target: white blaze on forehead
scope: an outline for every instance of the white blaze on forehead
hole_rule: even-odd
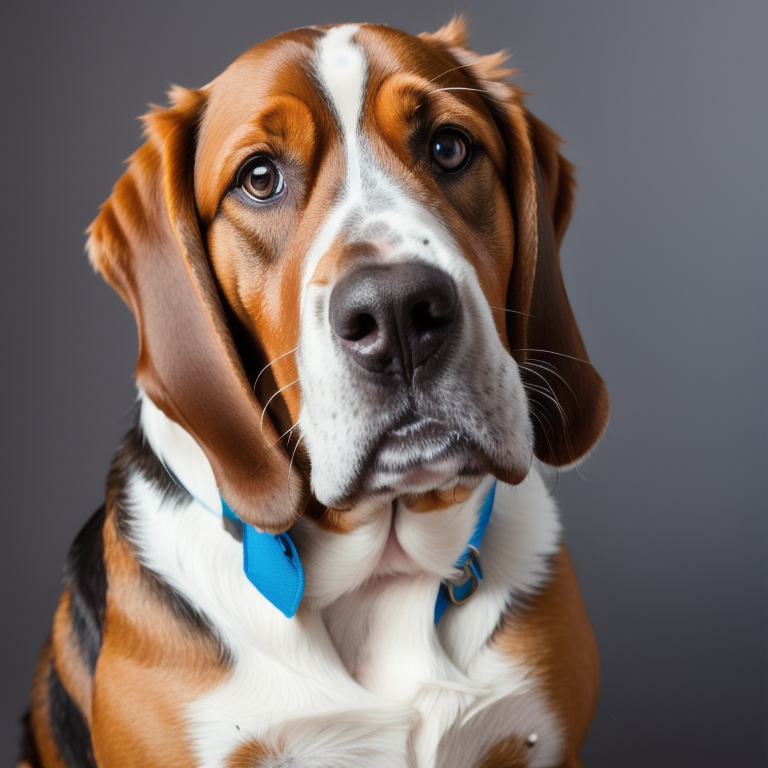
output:
[[[359,29],[359,25],[346,25],[328,30],[319,47],[318,70],[323,86],[329,96],[332,108],[336,115],[343,138],[348,162],[347,171],[347,184],[359,183],[359,157],[357,149],[357,135],[364,99],[364,91],[367,73],[367,64],[363,50],[359,46],[352,42],[352,38]]]
[[[367,76],[367,62],[362,48],[353,42],[352,38],[359,29],[359,25],[345,25],[328,30],[319,45],[316,63],[316,71],[338,124],[344,146],[346,165],[344,185],[342,195],[321,229],[308,254],[304,267],[304,293],[318,263],[332,243],[343,223],[353,202],[361,196],[360,150],[358,133],[365,96],[365,87]],[[302,295],[302,308],[305,299]]]

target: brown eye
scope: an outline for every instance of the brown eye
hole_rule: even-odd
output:
[[[280,196],[285,188],[285,181],[283,176],[273,161],[265,157],[260,157],[246,167],[242,175],[241,186],[248,196],[258,202],[265,202]]]
[[[433,136],[430,149],[433,168],[436,172],[449,173],[457,172],[465,166],[470,154],[468,139],[461,133],[454,129],[441,129]]]

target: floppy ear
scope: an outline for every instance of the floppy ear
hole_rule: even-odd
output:
[[[289,489],[289,460],[269,419],[261,427],[261,408],[252,391],[235,348],[201,236],[194,198],[193,177],[197,128],[205,105],[205,93],[175,88],[170,109],[155,109],[145,117],[147,141],[135,154],[89,230],[88,252],[93,265],[119,293],[137,317],[139,350],[136,376],[138,385],[168,417],[186,429],[200,445],[211,464],[222,496],[242,519],[262,529],[277,532],[287,529],[297,516],[304,493],[295,472]]]
[[[560,266],[559,248],[572,214],[575,186],[573,166],[559,154],[560,139],[553,131],[526,110],[517,110],[511,117],[520,123],[515,131],[517,142],[507,148],[511,155],[510,193],[516,220],[515,253],[507,300],[509,310],[507,325],[510,347],[519,364],[534,418],[535,452],[542,461],[557,466],[569,465],[579,460],[598,442],[607,425],[610,408],[607,390],[602,379],[590,362],[566,293]]]
[[[559,248],[572,213],[575,184],[572,165],[559,154],[560,138],[524,108],[521,90],[504,80],[514,71],[501,68],[508,57],[503,52],[482,56],[466,49],[466,28],[463,18],[455,17],[445,28],[420,37],[448,52],[481,92],[498,125],[506,145],[508,161],[508,190],[515,221],[515,246],[513,267],[507,294],[507,330],[510,347],[519,366],[531,406],[535,433],[535,453],[540,460],[556,466],[566,466],[579,460],[597,443],[607,424],[610,408],[606,386],[589,360],[567,297],[560,268]]]

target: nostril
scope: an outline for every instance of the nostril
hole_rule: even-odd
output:
[[[451,321],[451,310],[446,308],[439,307],[436,303],[427,301],[421,301],[414,305],[411,312],[411,318],[412,326],[417,333],[422,332],[426,332],[443,327]],[[447,309],[447,311],[442,311],[443,309]]]
[[[375,319],[371,314],[365,313],[359,313],[350,317],[338,334],[342,338],[349,341],[359,341],[374,335],[378,329],[378,325]]]
[[[428,330],[431,326],[433,321],[430,310],[429,303],[425,301],[421,301],[414,305],[411,311],[411,323],[415,330]]]

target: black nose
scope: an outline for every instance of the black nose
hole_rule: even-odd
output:
[[[330,325],[350,356],[362,367],[373,372],[399,374],[410,380],[416,369],[433,357],[452,333],[457,323],[458,298],[454,282],[445,272],[427,265],[413,262],[363,266],[348,273],[335,285],[330,298]]]

